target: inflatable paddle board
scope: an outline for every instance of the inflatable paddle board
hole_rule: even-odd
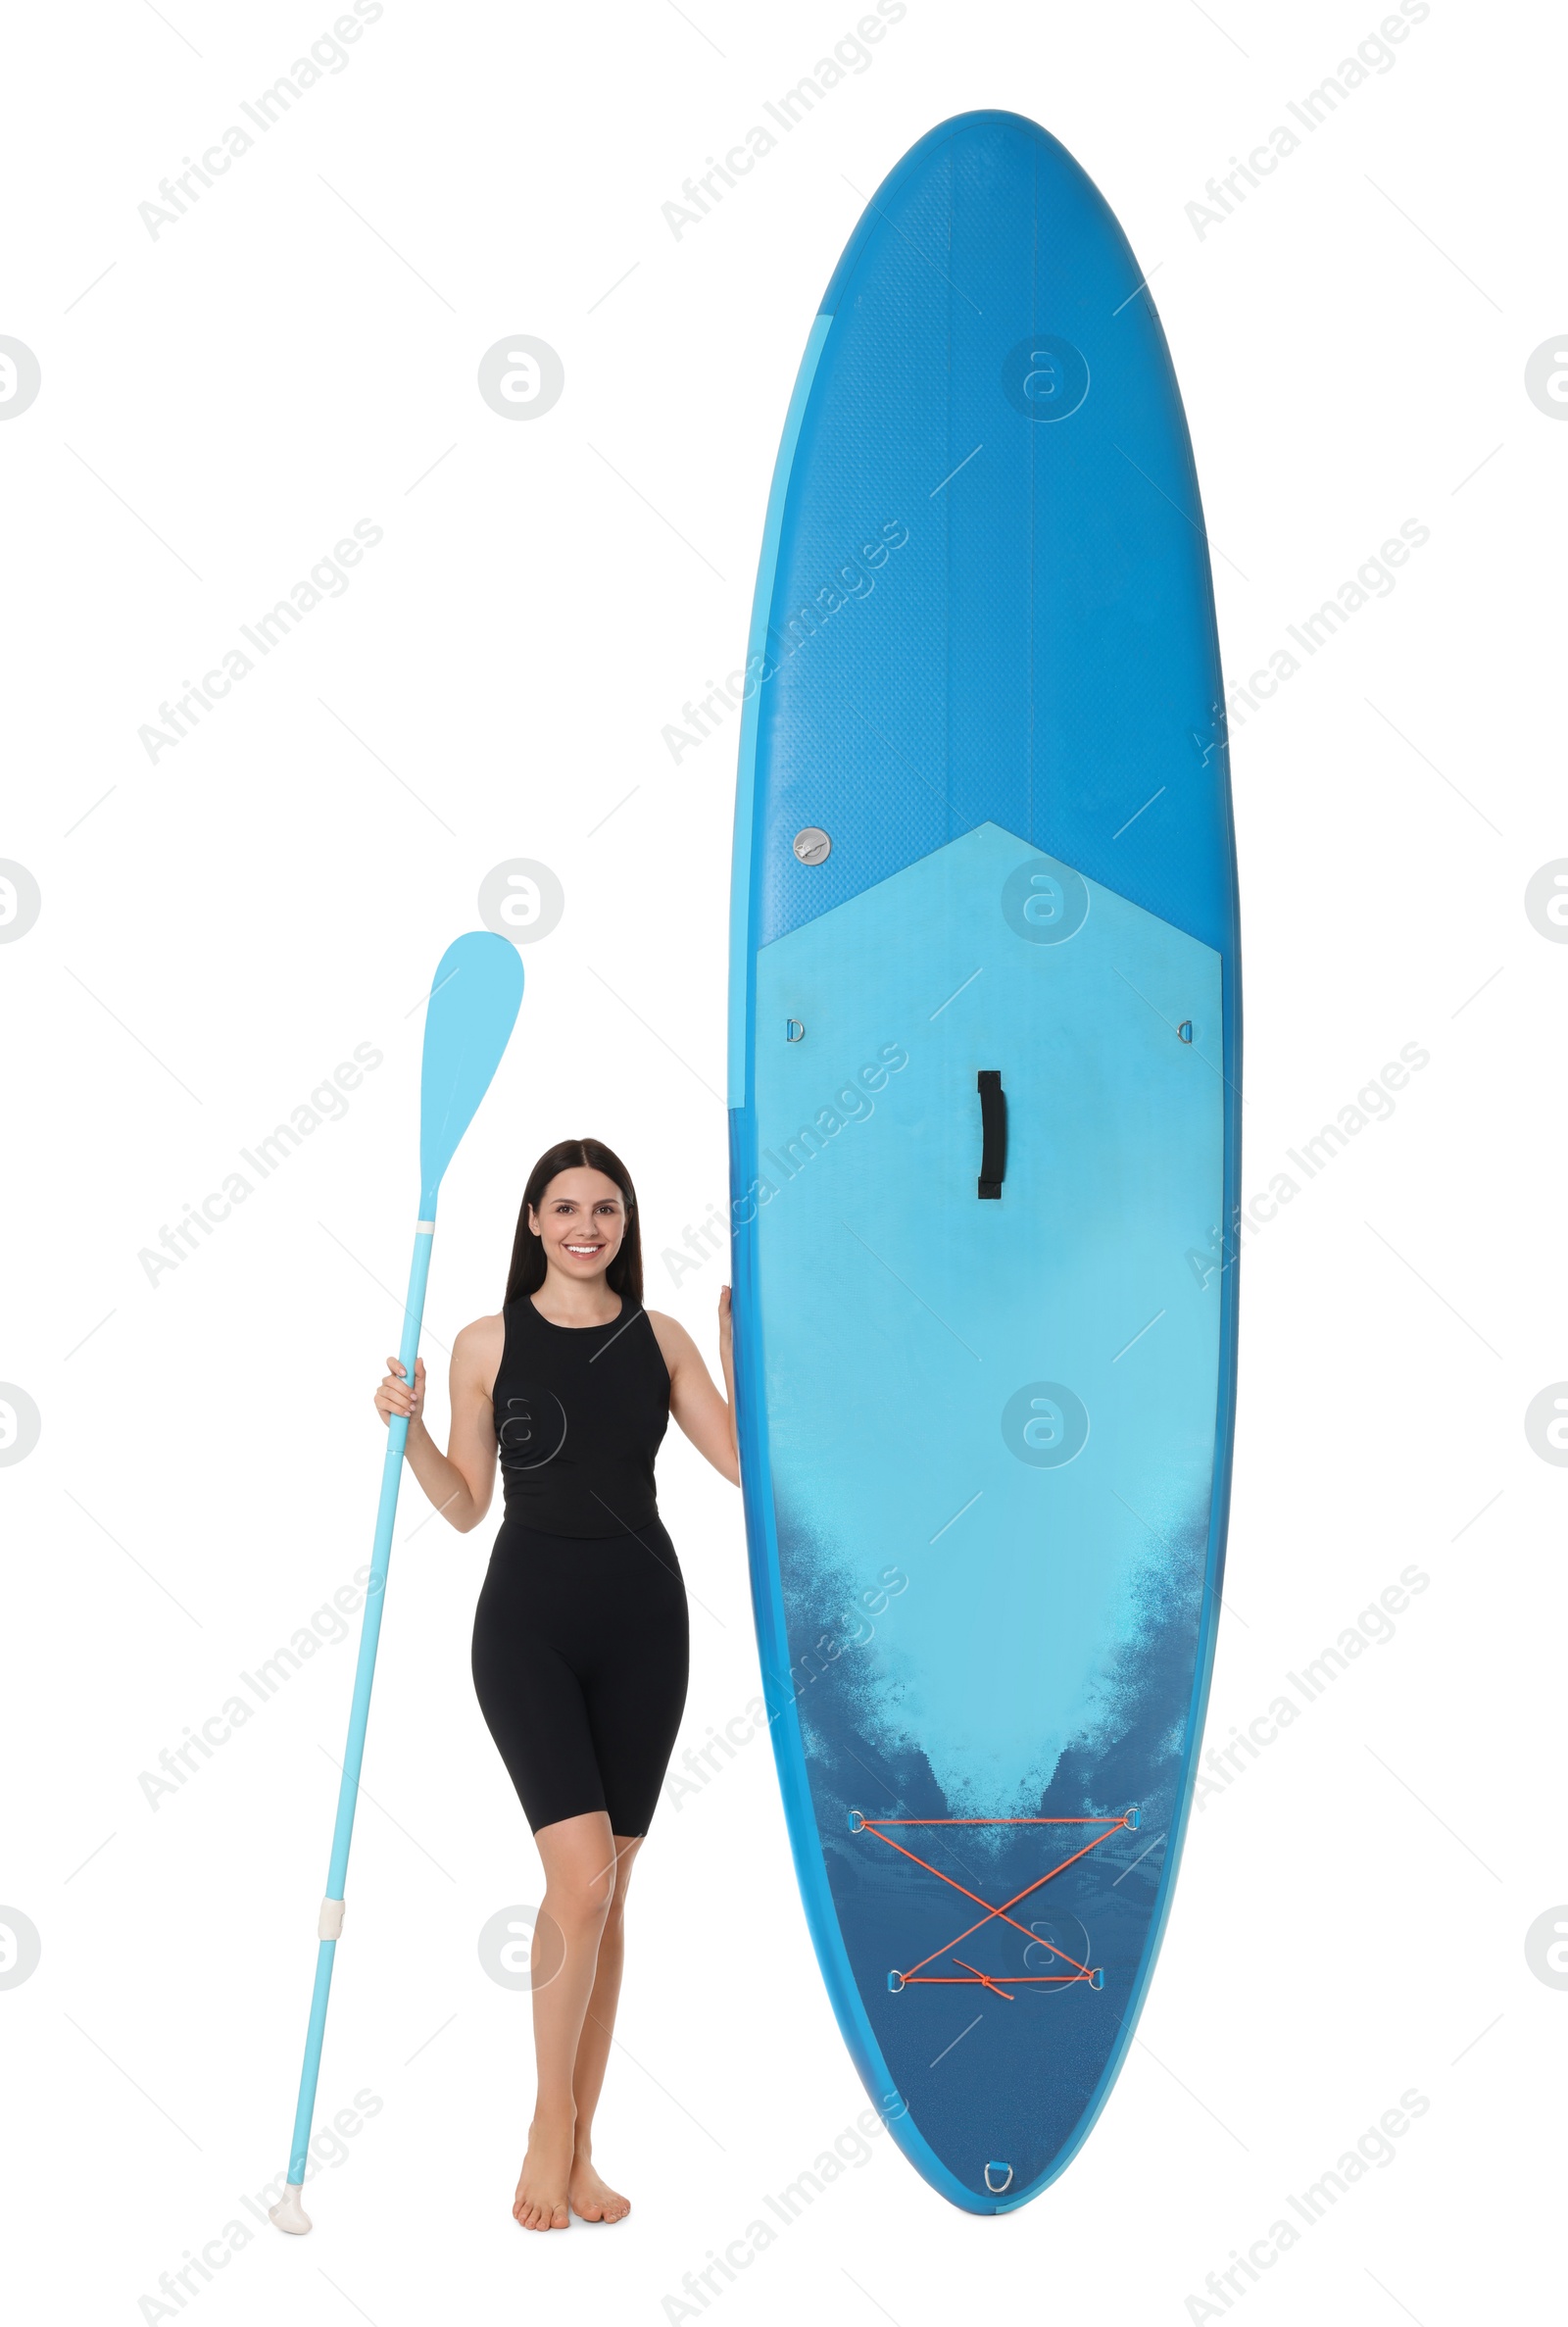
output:
[[[733,1272],[740,1431],[754,1599],[771,1732],[805,1909],[835,2012],[860,2077],[903,2151],[938,2192],[975,2213],[1013,2209],[1060,2174],[1098,2117],[1130,2043],[1167,1913],[1194,1781],[1219,1607],[1235,1392],[1240,1038],[1238,914],[1224,715],[1207,549],[1188,434],[1165,339],[1138,263],[1099,191],[1055,139],[1022,117],[983,111],[934,128],[881,185],[830,280],[792,396],[768,507],[747,666],[735,829],[730,1028]]]

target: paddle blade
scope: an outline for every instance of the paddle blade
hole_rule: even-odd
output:
[[[422,1212],[430,1217],[441,1179],[496,1073],[516,1017],[523,988],[523,965],[515,945],[498,934],[481,930],[461,935],[444,953],[433,980],[425,1023],[421,1082],[420,1166]]]

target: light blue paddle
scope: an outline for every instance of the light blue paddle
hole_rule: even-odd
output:
[[[498,1068],[517,1015],[523,987],[522,961],[512,941],[490,932],[470,932],[455,940],[440,960],[428,1001],[422,1057],[420,1121],[420,1198],[400,1354],[406,1381],[414,1383],[439,1185]],[[408,1432],[407,1419],[398,1415],[390,1424],[326,1888],[318,1925],[318,1953],[284,2198],[270,2209],[270,2218],[281,2230],[301,2235],[313,2227],[301,2202],[336,1944],[343,1923],[345,1883],[390,1553]]]

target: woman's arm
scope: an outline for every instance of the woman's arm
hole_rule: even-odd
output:
[[[728,1400],[719,1394],[690,1334],[675,1320],[659,1312],[647,1312],[670,1377],[670,1414],[699,1451],[732,1485],[741,1483],[735,1418],[730,1287],[724,1286],[719,1298],[719,1342]]]
[[[443,1456],[422,1421],[425,1371],[422,1360],[416,1361],[415,1386],[411,1395],[400,1360],[389,1358],[389,1371],[376,1392],[375,1406],[385,1423],[399,1412],[410,1419],[405,1458],[430,1502],[458,1531],[468,1532],[484,1518],[493,1495],[497,1451],[491,1393],[502,1356],[505,1324],[500,1316],[479,1319],[459,1332],[453,1348],[449,1379],[451,1416],[448,1451]]]

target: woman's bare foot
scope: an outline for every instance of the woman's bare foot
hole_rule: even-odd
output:
[[[631,2202],[605,2182],[595,2169],[588,2152],[579,2150],[572,2157],[568,2187],[569,2203],[582,2219],[593,2222],[612,2222],[621,2220],[629,2211]]]
[[[568,2180],[572,2170],[573,2132],[569,2119],[561,2125],[544,2124],[537,2117],[530,2126],[528,2144],[514,2202],[513,2216],[524,2228],[541,2231],[569,2226],[567,2196]]]

